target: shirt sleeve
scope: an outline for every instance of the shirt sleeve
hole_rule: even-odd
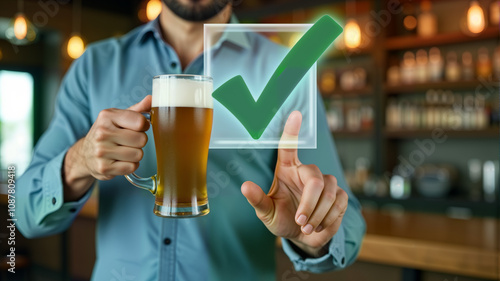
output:
[[[299,158],[303,164],[314,164],[318,166],[323,174],[329,174],[334,175],[337,179],[338,184],[349,196],[347,209],[338,232],[334,236],[329,244],[329,252],[324,256],[317,258],[304,258],[295,251],[288,240],[282,239],[283,249],[292,262],[297,271],[309,271],[315,273],[319,273],[343,268],[353,263],[357,257],[366,228],[365,222],[362,216],[359,202],[355,197],[346,182],[332,136],[327,124],[324,106],[321,97],[317,97],[317,149],[305,149],[299,150]]]
[[[79,200],[75,202],[64,202],[62,172],[63,163],[67,149],[87,133],[91,125],[87,88],[87,72],[89,60],[88,49],[80,58],[73,63],[62,82],[56,101],[55,112],[49,127],[41,137],[36,145],[32,161],[23,175],[19,178],[16,190],[16,209],[17,227],[25,237],[31,238],[49,235],[61,232],[68,228],[79,211],[90,196],[91,189]]]

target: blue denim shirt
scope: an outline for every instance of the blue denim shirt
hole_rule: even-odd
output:
[[[250,179],[267,191],[272,183],[277,154],[275,149],[218,149],[209,151],[207,181],[211,212],[207,216],[188,219],[165,219],[153,215],[154,197],[148,192],[135,188],[121,176],[108,181],[99,181],[99,212],[97,222],[97,256],[92,280],[178,280],[275,280],[275,237],[265,227],[240,191],[241,184]],[[202,54],[183,70],[175,50],[162,39],[158,19],[139,27],[122,37],[109,39],[90,45],[84,54],[74,62],[64,78],[57,97],[55,114],[49,127],[37,143],[32,163],[18,182],[17,196],[18,200],[17,213],[18,227],[22,234],[29,238],[49,235],[61,232],[68,228],[90,196],[91,190],[77,202],[64,202],[61,172],[64,157],[69,147],[86,135],[101,110],[112,107],[125,108],[140,101],[151,92],[152,77],[159,74],[203,74],[203,58]],[[329,252],[320,258],[305,258],[298,254],[286,239],[282,239],[284,250],[297,270],[305,270],[317,273],[342,268],[355,261],[365,230],[365,224],[360,211],[360,205],[347,186],[331,134],[327,126],[323,104],[318,97],[317,122],[317,149],[299,150],[299,157],[304,164],[317,164],[323,173],[337,176],[338,184],[349,193],[349,204],[340,228],[329,244]],[[250,44],[245,48],[235,48],[234,44],[221,44],[218,48],[231,48],[242,59],[260,68],[265,75],[276,66],[269,63],[273,55],[271,43],[258,34],[249,34],[245,44]],[[156,172],[155,152],[150,129],[149,142],[144,149],[144,157],[137,172],[141,176],[150,176]],[[243,67],[220,56],[218,64],[229,72],[236,67]],[[214,127],[219,126],[214,119]]]

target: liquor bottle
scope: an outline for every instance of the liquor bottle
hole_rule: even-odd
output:
[[[432,13],[432,6],[429,0],[422,1],[420,6],[421,12],[418,17],[418,23],[417,32],[419,36],[425,37],[429,37],[437,34],[437,20],[436,15]]]
[[[462,54],[462,78],[465,80],[473,80],[474,78],[474,71],[472,55],[469,51],[467,51]]]
[[[492,65],[489,54],[488,50],[486,47],[482,47],[478,50],[477,69],[478,70],[476,70],[478,78],[488,79],[492,73]]]
[[[449,51],[447,55],[446,69],[445,74],[446,80],[454,82],[460,80],[460,67],[457,60],[457,53],[453,51]]]

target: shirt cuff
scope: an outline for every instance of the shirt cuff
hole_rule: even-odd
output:
[[[46,167],[44,168],[42,182],[42,190],[43,194],[42,199],[42,212],[40,212],[36,223],[43,224],[50,224],[53,222],[69,219],[77,215],[77,214],[91,195],[92,187],[88,190],[84,196],[77,201],[69,202],[64,202],[62,175],[61,171],[63,163],[67,150],[65,150],[57,156],[47,163]]]
[[[291,242],[286,239],[282,238],[282,246],[284,251],[290,259],[293,264],[296,271],[308,271],[314,273],[320,273],[331,270],[344,268],[346,266],[345,247],[345,237],[343,225],[341,224],[338,231],[329,243],[329,249],[328,253],[321,257],[315,258],[304,258],[297,253],[290,244]]]

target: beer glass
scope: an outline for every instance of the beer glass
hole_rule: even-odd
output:
[[[142,178],[133,173],[125,176],[133,185],[151,191],[155,196],[154,214],[161,217],[193,217],[206,215],[209,211],[206,182],[206,173],[209,144],[212,126],[213,110],[213,102],[212,97],[213,85],[211,77],[198,75],[161,75],[153,78],[152,103],[150,118],[156,150],[157,174],[149,178]]]

